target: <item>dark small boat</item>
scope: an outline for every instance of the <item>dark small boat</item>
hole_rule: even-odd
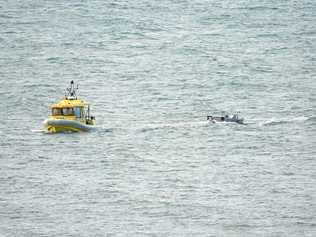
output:
[[[217,122],[234,122],[239,124],[243,124],[244,123],[244,119],[243,118],[239,118],[237,114],[234,114],[231,118],[229,115],[221,116],[207,116],[207,120],[208,120],[214,123]]]

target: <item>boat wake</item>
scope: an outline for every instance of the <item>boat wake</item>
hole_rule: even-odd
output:
[[[309,117],[301,116],[302,117],[288,118],[279,119],[273,118],[259,123],[260,126],[272,126],[284,124],[293,123],[304,122],[310,119]]]
[[[184,128],[190,128],[207,126],[210,123],[207,121],[198,121],[194,122],[185,122],[171,123],[153,124],[149,124],[143,127],[138,128],[135,130],[138,130],[142,132],[144,132],[169,128],[169,129]]]
[[[41,134],[45,133],[43,134],[47,133],[47,130],[43,129],[31,129],[31,132],[34,133],[43,133]]]
[[[185,122],[165,123],[146,124],[142,126],[137,127],[137,126],[132,129],[140,132],[144,132],[158,130],[168,129],[187,128],[191,128],[206,127],[210,125],[215,124],[229,125],[235,123],[227,122],[222,122],[200,121],[193,121],[189,122]],[[312,117],[300,116],[302,117],[286,118],[281,119],[273,118],[263,121],[250,121],[247,123],[241,125],[251,125],[268,126],[274,126],[291,123],[301,123],[307,121],[316,121],[316,117]],[[100,125],[97,125],[91,129],[91,132],[104,133],[111,133],[115,130],[127,130],[131,129],[119,127],[111,128]],[[35,133],[44,134],[52,134],[44,129],[32,129],[31,132]],[[67,133],[72,133],[71,131]]]
[[[46,130],[44,129],[32,129],[31,131],[32,133],[43,134],[56,134],[56,133],[48,131],[46,128]],[[70,131],[63,131],[59,133],[64,134],[69,134],[76,133],[78,132]]]

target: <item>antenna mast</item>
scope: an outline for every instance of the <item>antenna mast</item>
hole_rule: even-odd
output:
[[[76,88],[75,87],[74,82],[75,81],[71,80],[70,85],[69,89],[68,87],[67,90],[68,94],[66,95],[66,99],[72,100],[77,99],[76,93],[78,89],[78,84]]]

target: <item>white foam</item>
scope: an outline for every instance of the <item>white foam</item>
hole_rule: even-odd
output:
[[[309,119],[310,118],[303,116],[299,116],[301,117],[283,118],[272,118],[265,121],[259,123],[260,126],[263,126],[274,125],[286,123],[299,122],[303,122]]]

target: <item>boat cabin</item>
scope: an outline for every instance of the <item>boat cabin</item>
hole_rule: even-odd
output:
[[[52,116],[75,116],[76,118],[80,118],[84,117],[85,112],[84,111],[83,107],[72,107],[58,108],[54,108],[53,106],[52,111]]]
[[[64,99],[55,104],[54,103],[51,107],[51,117],[57,118],[66,117],[69,119],[78,120],[87,120],[90,115],[90,108],[89,104],[77,98],[76,99],[72,99],[64,98]]]

